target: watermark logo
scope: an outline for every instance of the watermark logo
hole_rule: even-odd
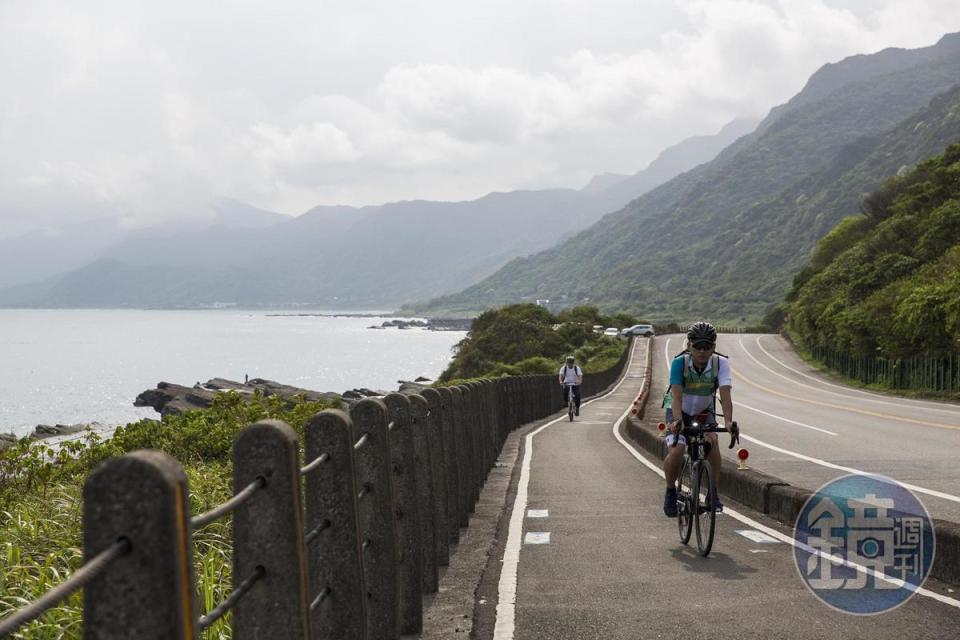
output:
[[[933,563],[935,544],[933,523],[925,508],[912,492],[894,480],[883,476],[854,474],[841,477],[824,485],[808,499],[798,517],[794,530],[794,558],[799,574],[812,593],[829,606],[847,613],[868,615],[886,612],[906,602],[924,582]]]

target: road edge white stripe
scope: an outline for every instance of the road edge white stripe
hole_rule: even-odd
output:
[[[564,415],[541,426],[525,436],[525,445],[520,477],[508,527],[508,534],[505,546],[498,589],[498,601],[496,609],[496,620],[493,635],[494,640],[513,640],[515,629],[515,614],[518,568],[522,539],[523,520],[526,512],[530,470],[533,448],[533,437],[551,425],[566,420],[568,416]],[[624,374],[613,389],[602,395],[587,401],[584,405],[590,404],[614,394],[628,378],[629,371],[634,359],[635,344],[629,355]],[[622,416],[614,422],[615,426],[622,420]]]

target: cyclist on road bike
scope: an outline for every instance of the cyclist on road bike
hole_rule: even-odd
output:
[[[715,352],[717,333],[714,327],[709,323],[701,321],[691,325],[686,335],[689,348],[674,358],[670,371],[670,388],[664,401],[667,421],[671,429],[666,438],[668,451],[664,464],[666,487],[663,510],[667,517],[677,516],[677,503],[676,480],[681,468],[687,439],[680,433],[681,425],[689,425],[695,417],[702,415],[701,422],[716,423],[716,395],[718,391],[725,421],[728,426],[733,423],[732,384],[732,371],[727,357]],[[718,487],[721,470],[717,433],[705,433],[705,438],[710,445],[707,457],[714,471],[715,482]],[[715,492],[714,505],[715,511],[722,511],[723,506]],[[675,415],[673,408],[681,407],[680,416]]]
[[[575,359],[573,355],[567,356],[565,365],[559,371],[559,382],[563,387],[563,402],[565,407],[568,402],[568,394],[572,390],[576,407],[575,411],[575,415],[579,416],[581,400],[581,388],[583,373],[581,368],[575,364]]]

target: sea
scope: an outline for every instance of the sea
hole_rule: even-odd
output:
[[[306,389],[341,393],[354,387],[395,392],[400,381],[423,377],[435,379],[451,361],[454,345],[465,337],[465,331],[432,331],[424,329],[372,329],[393,317],[320,311],[164,310],[0,310],[0,431],[26,435],[38,425],[92,423],[115,426],[148,417],[160,418],[153,409],[132,406],[137,395],[163,381],[189,386],[217,377],[243,382],[246,377],[267,379]]]

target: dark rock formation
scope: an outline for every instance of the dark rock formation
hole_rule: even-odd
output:
[[[228,391],[233,391],[242,395],[251,396],[259,389],[265,396],[277,395],[287,400],[295,396],[302,396],[309,401],[324,401],[347,400],[336,393],[321,392],[289,386],[268,380],[256,378],[248,381],[246,384],[225,379],[215,378],[202,384],[198,382],[192,388],[160,381],[156,389],[147,390],[138,395],[133,406],[144,407],[152,407],[162,415],[179,415],[189,410],[209,408],[217,394]],[[383,395],[363,389],[371,395]],[[359,395],[358,399],[368,395]]]
[[[351,403],[364,398],[373,397],[381,397],[387,395],[388,392],[382,391],[375,391],[364,388],[360,388],[347,391],[342,394],[342,398],[346,401],[351,402]]]
[[[58,425],[37,425],[32,434],[32,438],[45,438],[78,433],[85,431],[100,431],[104,429],[105,425],[95,422],[91,423],[83,423],[68,425],[56,424]]]
[[[179,415],[190,410],[206,408],[210,407],[217,392],[205,389],[198,384],[193,387],[187,387],[166,382],[159,382],[156,389],[147,390],[138,395],[134,402],[134,406],[141,407],[152,407],[162,415]]]

